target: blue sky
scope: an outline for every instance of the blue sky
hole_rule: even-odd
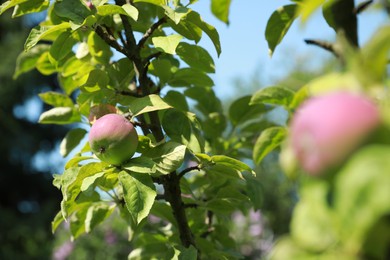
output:
[[[218,59],[211,42],[204,35],[200,45],[208,50],[214,58],[216,65],[216,73],[213,77],[215,82],[217,95],[234,95],[234,78],[252,78],[257,70],[260,81],[267,85],[271,85],[279,78],[283,76],[293,63],[293,59],[309,55],[313,58],[310,66],[319,66],[323,59],[331,57],[329,53],[316,47],[306,45],[302,39],[306,38],[328,40],[334,39],[334,31],[328,27],[319,11],[303,26],[299,20],[294,22],[286,36],[271,58],[268,52],[268,47],[264,34],[267,22],[273,11],[279,7],[292,2],[285,0],[264,1],[232,0],[230,11],[230,25],[228,26],[215,18],[210,11],[210,1],[201,0],[191,7],[200,13],[204,20],[216,27],[219,33],[222,47],[222,53]],[[378,26],[385,21],[387,15],[375,10],[368,10],[359,15],[359,34],[361,43],[365,43]]]

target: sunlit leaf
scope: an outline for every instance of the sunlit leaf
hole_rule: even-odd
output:
[[[161,99],[161,97],[157,95],[153,94],[148,96],[136,99],[130,106],[130,110],[135,116],[139,115],[153,111],[163,110],[171,108],[171,106]]]
[[[183,36],[175,34],[173,35],[165,36],[161,36],[153,37],[152,40],[153,43],[156,48],[166,53],[171,54],[176,54],[176,48],[180,42],[183,37]]]
[[[24,47],[25,51],[28,51],[38,43],[39,41],[52,34],[64,31],[71,27],[69,23],[60,23],[62,24],[47,26],[38,26],[32,29],[25,43]]]
[[[170,8],[169,6],[163,5],[162,7],[164,8],[165,12],[166,15],[173,21],[177,24],[190,12],[190,9],[187,8],[182,6],[177,7],[174,9]]]
[[[203,71],[191,68],[183,68],[178,70],[168,82],[169,85],[175,87],[210,87],[214,86],[214,83],[212,79],[205,73]]]
[[[221,46],[218,32],[214,27],[207,23],[202,20],[202,19],[198,12],[192,11],[187,15],[187,20],[197,26],[203,31],[207,34],[213,43],[215,48],[218,55],[219,56],[221,52]]]
[[[247,171],[255,175],[255,173],[251,168],[251,167],[244,163],[236,159],[223,155],[215,155],[211,157],[211,159],[214,163],[218,165],[218,164],[226,166],[230,168],[235,169],[242,172],[243,171]]]
[[[42,113],[39,118],[39,123],[46,124],[68,124],[77,122],[81,122],[81,117],[77,110],[75,108],[67,107],[56,107]]]
[[[231,1],[232,0],[212,0],[211,3],[211,10],[214,15],[220,20],[227,24],[229,24],[229,12]]]
[[[168,174],[174,171],[180,167],[183,163],[186,150],[186,146],[175,142],[170,141],[163,144],[155,147],[146,152],[144,155],[150,158],[155,162],[157,167],[157,171],[161,174]]]
[[[13,18],[25,15],[31,13],[36,13],[41,12],[45,10],[49,7],[50,1],[48,0],[30,0],[16,5],[14,11],[12,15]],[[16,1],[11,1],[14,2]],[[1,15],[1,10],[0,13]]]
[[[152,174],[156,172],[156,166],[155,162],[151,159],[147,157],[141,156],[142,157],[133,158],[131,159],[123,165],[122,166],[122,167],[130,172],[144,173],[148,174]]]
[[[64,139],[62,141],[60,145],[60,154],[64,157],[65,157],[74,149],[79,145],[81,141],[84,137],[87,132],[85,129],[77,128],[73,129],[71,129],[66,135]]]
[[[45,103],[52,106],[57,107],[73,107],[74,105],[72,99],[68,96],[64,94],[57,92],[51,91],[47,91],[49,92],[41,93],[39,95],[40,99]]]
[[[293,4],[294,5],[289,5],[283,6],[274,11],[267,23],[265,34],[265,37],[267,41],[270,55],[272,55],[276,47],[282,40],[288,31],[293,22],[295,18],[295,14],[297,5]]]
[[[281,105],[287,108],[289,107],[294,97],[295,92],[287,88],[275,86],[270,87],[264,88],[256,92],[252,97],[250,101],[250,104],[266,104]]]
[[[197,45],[192,45],[185,42],[181,42],[176,49],[176,51],[180,58],[193,68],[196,68],[201,70],[207,73],[214,73],[215,71],[215,67],[214,62],[210,54],[203,48]]]
[[[156,192],[155,187],[151,178],[149,175],[140,173],[132,173],[130,174],[124,171],[121,171],[118,176],[120,182],[123,188],[125,204],[135,224],[140,223],[143,219],[149,215],[150,210],[153,205],[156,196]]]
[[[95,203],[88,209],[85,220],[85,230],[88,234],[89,233],[99,224],[105,220],[111,215],[115,208],[114,206],[111,206],[106,203]]]
[[[270,127],[263,131],[262,131],[260,135],[257,139],[255,145],[253,149],[253,159],[256,164],[259,164],[267,154],[279,147],[285,138],[287,134],[287,132],[285,128],[281,127]]]
[[[245,96],[243,97],[238,99],[233,102],[229,108],[229,117],[233,125],[236,126],[248,120],[256,117],[260,117],[266,110],[265,105],[261,104],[250,105],[251,97],[252,96]]]
[[[46,52],[50,49],[50,45],[44,44],[39,44],[31,48],[28,52],[24,52],[20,53],[17,59],[16,64],[15,72],[13,76],[15,80],[18,76],[35,68],[38,60],[41,55]]]
[[[53,11],[60,17],[64,18],[78,24],[82,24],[85,18],[91,14],[91,10],[90,10],[79,0],[65,0],[61,1],[57,1],[54,3],[54,7]]]

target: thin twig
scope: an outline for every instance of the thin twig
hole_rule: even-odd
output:
[[[359,14],[363,11],[369,6],[373,3],[373,0],[369,0],[364,2],[357,4],[359,5],[355,7],[353,11],[354,14]]]
[[[95,27],[95,31],[99,37],[101,37],[107,44],[126,56],[128,56],[126,50],[117,42],[115,38],[106,31],[99,25]]]
[[[180,180],[180,178],[181,178],[187,173],[194,170],[199,170],[197,171],[201,170],[201,169],[200,165],[195,165],[197,166],[193,166],[185,169],[178,174]]]
[[[338,52],[336,51],[335,46],[334,44],[329,42],[318,40],[308,39],[306,39],[304,40],[306,44],[314,45],[326,50],[330,52],[336,56],[337,57],[339,57],[340,56]]]
[[[148,39],[158,27],[167,21],[167,18],[168,17],[164,16],[161,18],[149,28],[137,44],[138,48],[142,48],[143,47],[145,43]]]
[[[199,205],[195,203],[188,203],[183,205],[185,206],[183,207],[188,208],[197,208]]]
[[[148,65],[146,65],[145,64],[145,68],[149,65],[148,64],[152,59],[157,58],[163,53],[161,52],[157,52],[152,54],[151,54],[147,57],[144,59],[144,63]]]

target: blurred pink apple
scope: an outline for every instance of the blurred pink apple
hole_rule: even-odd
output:
[[[96,156],[101,160],[110,164],[119,165],[128,160],[134,155],[138,144],[138,135],[132,123],[129,122],[124,116],[117,114],[107,114],[98,119],[92,126],[89,135],[89,141],[91,149]]]
[[[365,137],[379,125],[380,121],[379,109],[366,97],[360,95],[344,92],[338,92],[323,96],[312,98],[308,100],[298,108],[294,117],[291,123],[291,140],[294,153],[299,163],[305,171],[313,175],[318,175],[327,168],[336,166],[342,162],[355,149],[361,144]]]

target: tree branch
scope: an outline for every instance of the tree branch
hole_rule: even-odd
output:
[[[191,245],[197,248],[195,242],[192,232],[189,227],[187,217],[185,211],[185,205],[182,200],[181,194],[182,194],[180,186],[180,179],[176,172],[173,172],[168,175],[161,176],[162,183],[164,188],[165,199],[170,203],[173,213],[175,220],[176,220],[179,232],[179,236],[183,246],[188,248]]]
[[[359,14],[363,11],[373,3],[373,0],[369,0],[364,2],[357,4],[359,5],[355,7],[354,10],[354,14]]]
[[[149,28],[138,43],[138,48],[142,48],[145,43],[148,39],[158,27],[167,21],[167,17],[165,16],[164,16],[161,18]]]
[[[197,171],[201,170],[201,167],[198,165],[194,166],[193,166],[185,169],[178,174],[179,179],[181,178],[187,173],[194,170],[199,170]]]
[[[304,40],[306,44],[313,45],[317,46],[330,52],[333,54],[338,58],[340,58],[340,53],[338,53],[335,47],[335,45],[336,44],[325,41],[310,39],[306,39]]]
[[[106,31],[99,25],[95,27],[95,31],[98,35],[98,36],[104,40],[107,44],[126,56],[128,56],[127,52],[116,40],[113,36]]]

